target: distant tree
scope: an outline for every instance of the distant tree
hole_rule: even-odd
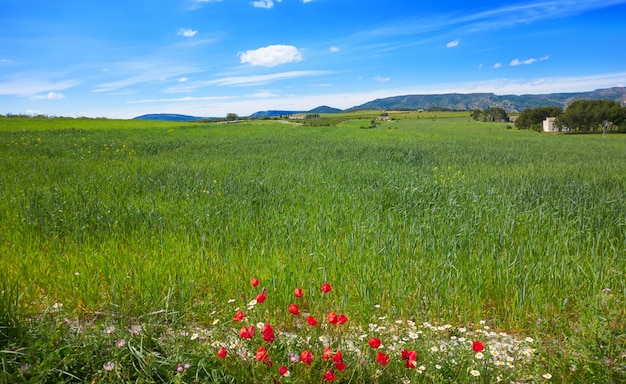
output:
[[[479,109],[475,109],[470,112],[470,115],[474,121],[478,121],[482,115],[482,111]]]
[[[238,115],[235,113],[228,113],[226,116],[226,120],[229,121],[234,121],[238,119]]]
[[[508,116],[506,112],[503,108],[499,107],[492,107],[483,111],[483,121],[488,122],[504,122],[508,121]]]
[[[541,123],[548,117],[557,117],[563,112],[561,107],[555,106],[543,106],[545,107],[530,108],[523,110],[519,115],[514,124],[519,129],[530,129],[541,130]]]
[[[597,132],[604,129],[617,127],[624,122],[625,118],[624,108],[622,108],[618,102],[611,100],[578,100],[569,105],[565,112],[558,117],[555,123],[558,127],[566,127],[572,131],[587,132]]]

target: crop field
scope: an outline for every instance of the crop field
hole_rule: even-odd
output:
[[[626,135],[552,135],[517,130],[506,124],[473,122],[466,113],[389,113],[394,120],[369,128],[373,116],[356,114],[334,126],[304,126],[284,121],[245,121],[231,124],[0,117],[0,360],[0,382],[283,382],[287,383],[336,382],[623,382],[626,375]]]

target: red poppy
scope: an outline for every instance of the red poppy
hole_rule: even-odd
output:
[[[390,356],[381,352],[379,352],[378,351],[376,361],[377,359],[378,364],[385,366],[389,364],[390,360]]]
[[[327,381],[334,381],[336,378],[332,370],[329,370],[325,373],[324,378]]]
[[[303,363],[310,366],[312,362],[313,358],[313,357],[312,353],[306,350],[304,350],[301,354],[300,358]]]
[[[335,363],[339,362],[343,362],[343,357],[342,352],[338,350],[332,357],[332,358]]]
[[[257,351],[255,356],[258,361],[264,363],[268,361],[270,357],[268,352],[262,345]]]
[[[244,320],[245,316],[243,312],[240,309],[239,312],[238,310],[234,316],[234,322],[238,322]]]
[[[219,358],[225,358],[227,354],[227,351],[225,347],[220,347],[217,354]]]
[[[416,367],[417,353],[413,350],[409,351],[405,350],[402,350],[402,358],[403,360],[407,360],[406,365],[405,363],[406,368],[413,369]]]
[[[261,282],[259,280],[255,278],[251,278],[250,281],[252,286],[255,287]]]
[[[331,348],[329,347],[325,347],[324,350],[323,354],[323,358],[326,362],[327,361],[331,358],[333,354]]]
[[[336,313],[332,312],[327,315],[328,322],[331,324],[337,324],[338,320],[338,316]]]
[[[294,296],[297,298],[301,298],[303,296],[303,292],[301,288],[296,288],[294,291]]]
[[[298,306],[295,304],[290,304],[289,307],[289,312],[294,315],[299,315],[300,313]]]
[[[267,297],[265,293],[266,292],[261,292],[261,293],[257,295],[256,300],[258,303],[262,303],[266,301]]]
[[[275,340],[275,336],[274,329],[269,324],[265,324],[262,329],[261,331],[263,336],[263,339],[267,342],[272,342]]]
[[[473,351],[476,352],[480,352],[484,350],[484,344],[480,341],[473,341],[472,346]]]
[[[336,369],[343,372],[346,368],[347,367],[345,363],[343,362],[335,362],[334,364]]]
[[[308,324],[312,326],[316,326],[317,324],[318,323],[316,318],[312,316],[307,316],[306,320]]]
[[[340,314],[337,320],[337,324],[340,325],[345,323],[349,320],[348,319],[344,314]]]
[[[255,328],[256,327],[252,326],[249,328],[245,327],[242,327],[239,333],[240,337],[245,339],[249,339],[253,337],[255,333]]]
[[[323,283],[321,287],[321,289],[323,293],[327,293],[331,291],[332,289],[331,285],[327,283]]]
[[[378,338],[371,338],[370,337],[369,342],[370,347],[376,349],[380,347],[381,345],[381,340]]]
[[[289,369],[285,366],[281,366],[279,369],[279,374],[282,376],[288,376],[290,372],[289,373]]]

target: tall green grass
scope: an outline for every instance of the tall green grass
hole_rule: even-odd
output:
[[[286,291],[298,285],[313,292],[326,279],[342,289],[341,307],[368,319],[377,303],[392,317],[466,322],[489,318],[510,329],[539,330],[557,326],[566,333],[570,322],[588,324],[598,316],[599,294],[607,286],[615,293],[625,294],[626,139],[620,136],[546,135],[507,129],[504,124],[473,123],[469,118],[430,118],[395,120],[372,129],[360,129],[364,121],[349,121],[337,127],[317,128],[271,122],[249,122],[234,124],[188,124],[126,121],[4,118],[0,121],[0,253],[0,266],[8,283],[18,282],[26,312],[34,313],[58,300],[79,316],[100,312],[131,317],[165,309],[173,318],[205,321],[213,303],[241,295],[240,288],[252,275],[263,279],[270,291]]]

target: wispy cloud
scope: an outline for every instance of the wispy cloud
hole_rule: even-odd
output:
[[[328,71],[320,71],[311,70],[307,71],[291,71],[265,75],[240,76],[226,77],[206,82],[210,85],[227,86],[240,86],[245,85],[245,86],[266,84],[275,81],[297,78],[322,75],[332,73]]]
[[[495,63],[493,66],[494,70],[495,69],[501,68],[502,64],[498,62],[499,63]]]
[[[115,91],[140,84],[151,83],[159,83],[172,78],[178,79],[184,75],[192,73],[198,72],[198,69],[182,65],[173,65],[169,63],[157,60],[153,61],[145,61],[129,62],[118,64],[118,68],[114,70],[110,69],[106,76],[114,76],[116,72],[120,77],[125,76],[122,79],[99,84],[91,91],[98,93]]]
[[[271,67],[283,64],[297,62],[301,61],[303,58],[301,52],[296,47],[289,45],[270,45],[270,46],[238,53],[241,63],[248,63],[254,66],[262,66]]]
[[[504,6],[474,13],[460,15],[456,14],[429,15],[429,18],[408,19],[403,23],[394,22],[394,24],[369,31],[367,35],[397,36],[412,35],[436,31],[443,31],[459,33],[475,32],[489,30],[495,30],[534,23],[539,21],[566,18],[598,9],[609,7],[614,5],[626,3],[626,0],[568,0],[564,1],[558,0],[548,0],[546,1],[534,1]]]
[[[335,46],[331,46],[330,51],[331,52],[339,52],[340,50],[341,49]]]
[[[517,58],[513,60],[510,62],[510,66],[528,65],[532,64],[536,62],[548,60],[550,56],[545,56],[538,59],[534,58],[524,59],[526,60],[520,60]]]
[[[135,104],[156,103],[172,103],[172,102],[176,103],[185,102],[204,101],[225,100],[231,97],[207,96],[203,97],[190,97],[172,98],[150,99],[145,99],[130,101],[127,102],[127,104]]]
[[[0,82],[0,95],[10,95],[22,97],[33,97],[45,93],[45,94],[52,93],[74,87],[78,85],[79,81],[72,79],[66,79],[58,80],[54,79],[54,76],[47,76],[44,74],[23,73],[10,76],[8,80]]]
[[[30,96],[31,100],[60,100],[65,98],[65,97],[62,93],[54,92],[48,92],[48,94],[44,95],[36,95]]]
[[[461,40],[458,39],[451,41],[446,44],[446,48],[453,48],[458,46],[460,41]]]
[[[390,77],[375,76],[374,78],[373,76],[373,80],[377,82],[388,82],[390,79]]]

